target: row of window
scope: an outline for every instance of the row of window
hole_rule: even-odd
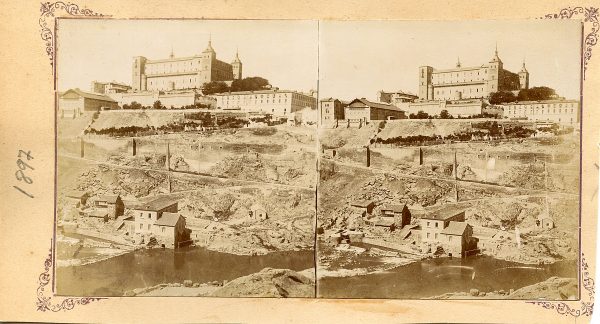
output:
[[[509,108],[508,110],[508,114],[523,114],[527,113],[527,110],[529,110],[529,114],[534,114],[534,109],[532,108],[527,109],[523,110],[519,108],[518,112],[516,108]],[[546,110],[542,109],[541,108],[541,113],[538,107],[536,107],[535,110],[535,114],[541,114],[545,114]],[[564,109],[564,113],[569,113],[573,114],[575,109],[572,108],[568,109]],[[552,114],[556,114],[557,113],[557,109],[555,108],[553,109],[552,110]],[[558,110],[558,114],[562,114],[563,110],[559,108]],[[546,113],[551,114],[550,109],[548,109]]]

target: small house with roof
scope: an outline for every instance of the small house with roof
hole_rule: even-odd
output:
[[[442,247],[445,253],[449,256],[459,256],[464,257],[468,251],[472,251],[477,249],[477,239],[473,237],[473,230],[472,226],[465,222],[465,209],[457,207],[448,207],[433,212],[422,217],[420,221],[421,233],[421,241],[435,246]]]
[[[121,195],[102,195],[95,200],[94,205],[95,209],[106,209],[107,214],[110,219],[116,219],[120,216],[124,214],[124,204],[120,196]]]
[[[407,225],[411,224],[411,214],[409,209],[406,204],[388,204],[383,206],[382,206],[380,210],[381,214],[380,215],[382,219],[392,220],[393,223],[396,228],[402,228]]]
[[[178,213],[167,212],[163,212],[161,217],[153,224],[153,231],[158,242],[166,247],[179,247],[180,243],[189,240],[186,234],[186,223],[185,218]]]
[[[551,229],[555,227],[554,221],[552,217],[546,213],[542,213],[538,215],[536,223],[537,226],[542,229]]]
[[[447,227],[442,230],[441,242],[445,252],[450,256],[465,256],[465,252],[470,249],[473,240],[477,240],[472,237],[473,233],[473,229],[472,226],[465,222],[450,221]]]
[[[99,219],[105,222],[107,222],[109,218],[107,209],[105,208],[95,208],[90,210],[86,213],[88,217],[95,219]]]
[[[73,190],[66,193],[65,197],[68,201],[72,202],[75,207],[80,207],[86,204],[87,201],[90,196],[88,192],[77,190]]]
[[[255,203],[250,207],[249,212],[249,216],[251,219],[260,220],[264,220],[268,219],[267,211],[263,205],[259,203]]]
[[[87,111],[99,111],[105,109],[118,109],[118,102],[104,94],[98,94],[81,91],[78,87],[74,89],[70,89],[61,94],[59,98],[58,108],[59,114],[61,118],[75,118]]]
[[[373,210],[375,205],[373,201],[369,200],[358,199],[350,203],[350,206],[354,208],[355,210],[360,212],[363,217],[367,216],[367,214],[371,214]]]
[[[178,202],[169,197],[159,197],[147,202],[138,204],[133,210],[133,214],[135,218],[135,233],[143,235],[150,234],[152,233],[152,225],[160,218],[164,212],[170,212],[174,213],[178,212]]]

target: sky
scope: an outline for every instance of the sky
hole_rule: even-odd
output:
[[[577,20],[563,20],[445,21],[440,22],[422,21],[321,22],[319,28],[320,41],[319,56],[319,95],[323,98],[332,97],[347,100],[364,97],[374,101],[378,90],[394,91],[403,90],[418,94],[418,66],[428,65],[438,69],[454,68],[459,57],[463,67],[479,66],[490,61],[493,56],[496,45],[505,69],[516,73],[520,70],[524,59],[530,75],[530,86],[548,86],[555,89],[559,95],[572,99],[579,99],[580,74],[581,24]]]
[[[88,91],[92,80],[131,83],[131,65],[134,56],[145,56],[149,59],[167,58],[172,49],[176,57],[200,54],[205,49],[210,36],[218,59],[231,63],[238,49],[243,66],[243,76],[263,76],[273,85],[282,89],[305,91],[318,88],[320,98],[333,97],[347,100],[364,97],[374,101],[378,90],[394,91],[401,90],[417,93],[418,87],[417,79],[419,66],[428,65],[441,69],[454,67],[459,57],[463,67],[483,65],[492,58],[496,44],[505,69],[518,73],[524,59],[530,75],[530,86],[550,86],[562,96],[576,100],[579,95],[580,73],[581,24],[575,20],[431,21],[344,21],[246,20],[132,20],[60,19],[58,24],[57,53],[58,90],[78,87]]]
[[[115,20],[61,19],[58,24],[57,51],[57,65],[58,87],[60,91],[77,87],[83,90],[89,90],[92,81],[116,81],[131,84],[131,70],[134,56],[144,56],[150,59],[159,59],[168,58],[172,48],[176,58],[200,54],[206,48],[210,36],[218,60],[230,63],[234,58],[237,49],[243,65],[243,77],[258,76],[268,79],[272,85],[285,89],[304,91],[317,89],[318,39],[318,27],[316,21],[290,21],[272,20],[268,21],[230,20],[214,20],[210,21],[194,20]]]

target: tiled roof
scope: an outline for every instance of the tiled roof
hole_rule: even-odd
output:
[[[119,197],[119,195],[103,195],[98,198],[99,201],[106,201],[106,202],[111,204],[115,204],[117,200]]]
[[[155,222],[155,225],[162,226],[168,226],[172,227],[176,226],[177,223],[180,217],[181,217],[179,213],[176,213],[164,212],[160,218]]]
[[[66,91],[61,95],[60,96],[61,98],[70,93],[71,92],[75,93],[80,96],[86,98],[99,100],[113,102],[117,102],[108,96],[100,94],[96,94],[82,91],[78,88],[74,88],[76,89],[70,89]]]
[[[158,211],[166,208],[178,202],[176,201],[178,200],[173,200],[172,198],[168,197],[159,197],[157,198],[152,200],[148,202],[139,204],[136,209],[141,210],[154,211]]]
[[[407,204],[386,204],[380,209],[383,211],[390,210],[396,213],[401,213],[406,205]]]
[[[446,207],[431,213],[422,217],[423,219],[444,220],[456,216],[456,215],[465,211],[465,209],[460,207]]]
[[[397,107],[390,104],[373,102],[370,101],[365,99],[357,99],[359,98],[352,100],[349,105],[351,105],[356,102],[360,102],[366,106],[374,108],[375,108],[398,111],[404,112],[403,110]]]
[[[452,235],[463,235],[468,225],[466,222],[459,222],[451,221],[448,226],[448,227],[444,228],[441,233],[443,234]]]

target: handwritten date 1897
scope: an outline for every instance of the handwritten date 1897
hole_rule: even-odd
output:
[[[34,170],[34,168],[29,164],[26,161],[32,160],[33,158],[30,151],[26,152],[20,149],[18,153],[18,158],[16,162],[18,169],[15,173],[15,176],[17,180],[24,182],[28,185],[32,184],[33,180],[25,174],[27,170]],[[13,187],[25,195],[31,198],[34,198],[34,196],[22,188],[15,185]]]

